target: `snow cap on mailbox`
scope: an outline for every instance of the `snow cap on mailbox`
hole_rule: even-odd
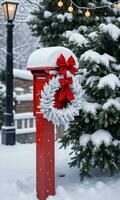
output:
[[[73,56],[74,59],[76,64],[76,68],[78,68],[78,61],[75,55],[72,51],[67,48],[59,46],[55,47],[42,48],[35,51],[31,54],[28,60],[27,67],[27,69],[32,71],[37,70],[43,70],[47,68],[47,69],[49,68],[54,69],[58,67],[56,64],[57,59],[62,53],[67,61],[70,56]]]

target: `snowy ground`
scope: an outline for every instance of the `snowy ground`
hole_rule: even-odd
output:
[[[35,144],[30,144],[24,145],[18,144],[13,147],[7,147],[0,144],[0,200],[37,200],[35,190]],[[48,197],[48,200],[120,200],[120,174],[113,178],[109,177],[94,177],[90,179],[86,179],[82,182],[79,181],[78,171],[75,169],[69,169],[68,164],[67,166],[69,150],[65,151],[63,150],[59,150],[59,146],[56,142],[56,195],[53,197]],[[61,174],[65,174],[65,177],[60,178],[59,175]]]

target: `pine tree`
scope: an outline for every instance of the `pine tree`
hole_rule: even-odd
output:
[[[70,166],[77,166],[80,170],[80,175],[82,180],[86,176],[90,176],[92,168],[99,168],[103,171],[110,171],[112,175],[119,170],[120,160],[120,125],[119,121],[120,113],[120,79],[119,81],[120,73],[120,35],[119,33],[120,29],[119,10],[115,8],[114,9],[108,8],[95,11],[92,16],[88,18],[84,16],[84,11],[77,9],[75,9],[74,13],[68,13],[67,9],[69,1],[63,1],[67,2],[61,10],[57,6],[57,1],[48,0],[43,0],[42,4],[40,4],[40,8],[32,13],[34,17],[29,23],[30,27],[33,32],[33,35],[40,37],[40,42],[45,46],[56,46],[60,45],[70,48],[77,56],[79,60],[80,57],[80,66],[79,75],[81,84],[85,94],[82,100],[82,107],[79,114],[71,124],[67,132],[63,137],[61,141],[63,146],[66,147],[70,144],[72,144],[72,152],[74,155],[71,159]],[[89,3],[86,1],[78,1],[74,1],[81,6],[85,6]],[[101,1],[95,1],[95,5],[101,5]]]
[[[66,46],[66,45],[71,42],[66,41],[64,36],[66,31],[75,31],[84,35],[88,32],[90,33],[92,29],[102,21],[104,21],[104,17],[99,18],[98,16],[97,18],[97,14],[101,14],[101,11],[98,10],[96,14],[95,11],[92,16],[87,18],[84,14],[86,10],[81,10],[74,8],[74,13],[69,13],[68,10],[68,6],[70,5],[70,1],[68,0],[67,1],[63,0],[64,4],[63,8],[59,8],[57,4],[58,0],[53,1],[51,0],[43,0],[40,4],[39,9],[32,12],[32,18],[28,23],[33,33],[33,35],[40,38],[40,44],[41,42],[43,46],[56,46],[61,45]],[[87,0],[83,1],[75,0],[73,1],[80,6],[88,6],[86,5],[92,6],[91,4],[89,5],[89,1]],[[99,1],[95,1],[96,5],[101,5]],[[102,10],[102,16],[106,11],[105,9],[103,12]],[[76,45],[73,46],[76,47]],[[80,46],[79,49],[80,51]]]
[[[5,82],[5,71],[1,69],[0,72],[0,80],[1,82]]]
[[[93,49],[87,51],[81,55],[80,61],[82,69],[86,68],[86,72],[83,80],[81,84],[85,92],[82,102],[82,107],[79,115],[71,125],[69,129],[62,139],[62,145],[65,147],[71,143],[72,145],[72,151],[74,155],[71,159],[70,166],[78,166],[80,170],[80,175],[82,180],[86,176],[90,176],[91,170],[93,168],[98,168],[104,171],[109,171],[112,175],[120,170],[120,125],[119,121],[120,115],[120,54],[120,25],[119,18],[115,19],[115,17],[113,21],[109,24],[104,24],[102,23],[99,27],[93,40],[91,40],[91,48]]]

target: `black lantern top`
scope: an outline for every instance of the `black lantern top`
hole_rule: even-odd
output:
[[[5,19],[6,21],[10,22],[14,21],[15,16],[16,14],[17,8],[19,3],[16,1],[15,1],[6,0],[1,3],[1,4],[3,8]]]

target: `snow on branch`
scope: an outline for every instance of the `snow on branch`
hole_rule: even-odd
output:
[[[94,147],[98,147],[103,143],[107,146],[109,146],[112,142],[112,137],[111,133],[103,129],[98,129],[98,130],[91,134],[84,134],[81,136],[80,137],[79,142],[81,146],[86,146],[89,141],[90,141],[96,146]]]
[[[111,62],[115,62],[115,59],[111,56],[105,53],[102,55],[101,55],[98,53],[92,50],[89,50],[87,51],[83,54],[82,54],[80,59],[85,61],[94,62],[98,64],[102,64],[108,68],[109,68],[110,61]]]
[[[101,32],[106,33],[108,33],[114,41],[117,41],[119,37],[120,39],[120,29],[115,25],[111,23],[112,24],[106,24],[108,25],[104,24],[101,24],[99,27]]]
[[[111,89],[115,90],[116,87],[120,87],[120,81],[118,77],[114,74],[109,74],[101,78],[98,84],[98,88],[104,88],[106,86],[110,87]]]

